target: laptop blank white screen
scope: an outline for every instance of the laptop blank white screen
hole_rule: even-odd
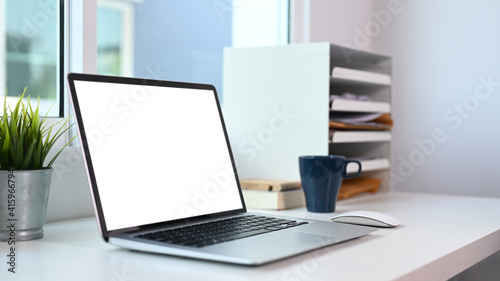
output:
[[[123,84],[102,82],[78,81],[74,82],[91,157],[94,172],[107,229],[112,230],[238,209],[243,208],[214,94],[211,90]]]

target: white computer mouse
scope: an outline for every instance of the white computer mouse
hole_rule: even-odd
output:
[[[382,227],[387,227],[387,228],[400,226],[398,225],[402,224],[400,220],[394,217],[384,213],[372,211],[358,210],[360,211],[352,211],[341,213],[332,217],[331,220],[335,222],[354,224],[369,226]]]

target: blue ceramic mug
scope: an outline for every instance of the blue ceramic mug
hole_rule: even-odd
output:
[[[307,210],[311,212],[319,212],[323,213],[334,212],[339,191],[343,178],[352,178],[358,176],[361,172],[361,163],[356,160],[346,160],[344,156],[329,155],[327,156],[299,156],[299,166],[302,186],[305,196]],[[358,171],[348,175],[346,169],[349,163],[356,163],[358,166]]]

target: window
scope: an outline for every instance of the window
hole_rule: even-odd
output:
[[[99,74],[106,74],[130,76],[145,78],[206,83],[214,84],[218,90],[222,87],[222,56],[223,48],[231,45],[231,27],[232,21],[231,12],[227,13],[224,18],[220,18],[213,1],[199,0],[181,1],[171,0],[130,1],[117,0],[98,0],[97,42],[98,48],[97,62]]]
[[[56,117],[62,117],[64,112],[63,99],[63,72],[64,68],[61,54],[63,47],[62,19],[63,1],[55,1],[25,0],[21,1],[11,0],[0,0],[0,48],[0,88],[3,94],[8,88],[8,96],[17,96],[22,93],[24,88],[29,87],[26,94],[32,97],[40,96],[40,109],[43,114],[49,112],[49,116]]]
[[[288,43],[288,0],[254,0],[250,1],[234,0],[192,0],[188,1],[170,0],[150,0],[146,1],[130,0],[97,0],[98,6],[97,19],[97,62],[99,74],[117,75],[166,80],[182,81],[213,84],[222,98],[223,48],[234,46],[242,47],[284,44]]]
[[[222,71],[224,47],[237,46],[254,46],[288,44],[288,0],[215,0],[211,1],[201,0],[180,1],[176,0],[32,0],[0,0],[0,97],[8,87],[8,96],[18,96],[27,85],[29,96],[41,98],[41,112],[47,112],[50,108],[49,117],[63,117],[68,108],[64,93],[66,89],[65,75],[67,71],[84,72],[214,84],[222,97]],[[64,53],[71,55],[63,62]],[[68,44],[64,39],[72,40]]]

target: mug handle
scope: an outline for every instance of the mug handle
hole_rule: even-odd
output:
[[[359,176],[362,171],[362,169],[361,162],[357,160],[345,160],[345,163],[343,171],[343,178],[353,178]],[[349,163],[357,163],[358,165],[358,170],[356,173],[352,174],[347,174],[347,167]]]

